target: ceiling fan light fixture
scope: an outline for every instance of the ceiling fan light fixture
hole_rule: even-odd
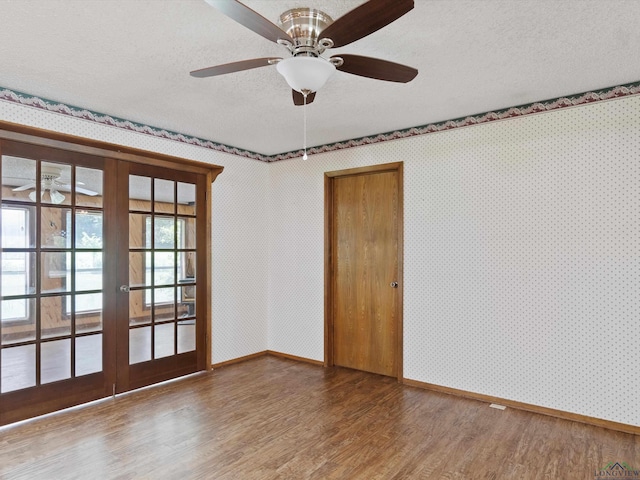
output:
[[[51,200],[53,204],[60,204],[64,201],[66,197],[55,189],[51,188],[49,191]]]
[[[51,203],[55,204],[59,204],[63,203],[66,197],[58,191],[52,188],[45,187],[41,191],[40,196],[41,200],[44,200],[45,193],[49,190],[49,196]],[[36,190],[30,192],[28,196],[32,202],[36,202]]]
[[[305,90],[311,92],[316,92],[323,86],[336,69],[332,63],[320,57],[297,56],[285,59],[277,63],[276,67],[278,71],[285,79],[291,88],[301,93]]]

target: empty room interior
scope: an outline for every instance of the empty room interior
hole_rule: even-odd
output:
[[[613,477],[640,479],[640,4],[637,0],[134,0],[0,0],[3,22],[0,32],[0,175],[2,179],[0,322],[0,477],[10,479],[124,478],[307,479],[585,479]]]

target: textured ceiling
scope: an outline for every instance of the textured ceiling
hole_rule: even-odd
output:
[[[251,58],[288,55],[287,50],[242,27],[201,0],[0,0],[3,22],[0,31],[0,86],[13,90],[268,155],[299,149],[302,145],[302,108],[293,106],[289,87],[273,66],[205,79],[190,78],[190,70]],[[308,144],[312,146],[431,123],[640,80],[640,0],[415,0],[415,9],[383,29],[344,48],[329,50],[329,54],[349,53],[382,58],[418,68],[418,77],[408,85],[384,82],[336,72],[308,108]],[[364,2],[360,0],[244,0],[245,4],[274,22],[287,9],[304,6],[321,9],[335,19]]]

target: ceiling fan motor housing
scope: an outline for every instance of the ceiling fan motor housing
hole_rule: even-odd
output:
[[[49,166],[44,166],[43,164],[41,171],[41,180],[44,182],[50,183],[55,180],[61,178],[61,169],[57,167]]]
[[[320,37],[321,32],[333,22],[333,19],[328,15],[320,10],[307,8],[294,8],[286,11],[280,15],[279,21],[279,25],[294,41],[293,45],[289,46],[291,53],[295,56],[310,56],[317,57],[327,48],[332,47],[332,42],[325,43]]]

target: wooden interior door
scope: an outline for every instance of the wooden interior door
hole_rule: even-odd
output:
[[[120,226],[118,268],[118,375],[116,389],[120,392],[206,369],[205,291],[198,279],[206,273],[204,248],[206,240],[205,229],[199,219],[205,218],[205,176],[194,173],[147,165],[125,162],[119,162],[118,171]]]
[[[111,395],[115,375],[115,353],[114,291],[107,279],[116,271],[102,260],[114,254],[115,237],[106,232],[116,232],[115,225],[109,224],[113,207],[102,199],[114,193],[105,179],[113,164],[105,158],[15,142],[2,142],[2,208],[1,239],[2,247],[0,345],[0,425]]]
[[[331,331],[329,331],[333,364],[389,376],[400,376],[400,312],[401,292],[399,288],[401,251],[399,246],[401,221],[400,200],[400,173],[396,167],[377,168],[372,171],[367,170],[334,174],[330,190],[330,263]]]

